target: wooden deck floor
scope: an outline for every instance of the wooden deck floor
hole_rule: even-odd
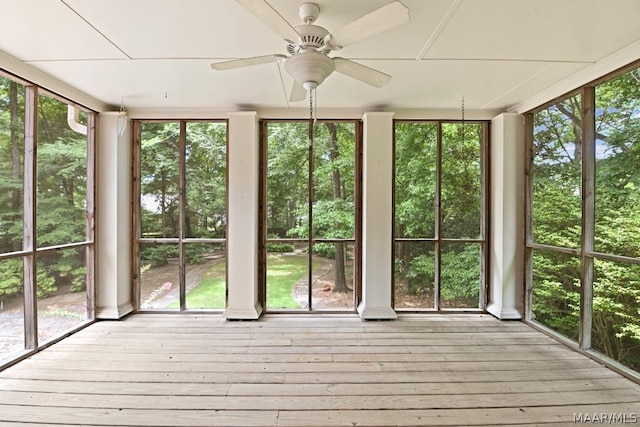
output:
[[[118,322],[101,321],[0,373],[0,426],[51,425],[118,426],[350,426],[495,425],[574,425],[574,414],[621,414],[629,422],[640,415],[640,386],[519,322],[501,322],[485,315],[466,315],[406,317],[390,322],[362,322],[356,317],[272,316],[256,322],[227,322],[214,315],[167,315],[139,314]]]

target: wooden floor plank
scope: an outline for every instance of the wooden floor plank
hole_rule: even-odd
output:
[[[534,361],[584,359],[578,352],[550,351],[515,351],[472,353],[368,353],[278,353],[274,352],[261,354],[249,353],[186,352],[176,353],[172,352],[152,353],[114,353],[102,351],[93,351],[74,352],[69,349],[65,351],[54,351],[42,352],[32,357],[32,360],[56,360],[63,359],[69,361],[100,361],[123,362],[137,361],[142,362],[249,362],[282,363],[336,362],[351,363],[374,362],[436,362],[449,361],[453,362]]]
[[[214,409],[181,411],[171,410],[144,410],[52,407],[45,409],[37,406],[17,405],[0,405],[0,412],[3,422],[13,422],[16,426],[20,422],[46,423],[71,426],[78,425],[94,424],[104,426],[138,426],[171,427],[193,426],[204,427],[255,427],[272,427],[277,425],[278,411],[221,411]]]
[[[59,351],[81,353],[101,353],[188,354],[246,354],[377,354],[458,353],[471,353],[476,354],[502,352],[526,353],[542,351],[554,351],[566,354],[566,347],[558,343],[550,343],[530,345],[521,344],[505,345],[479,345],[473,346],[437,345],[422,345],[388,346],[383,345],[357,346],[342,345],[294,347],[290,346],[278,347],[269,346],[265,347],[254,346],[250,347],[234,346],[214,346],[204,345],[188,347],[169,343],[161,346],[152,346],[143,343],[126,345],[107,345],[103,343],[84,345],[73,345],[64,341],[46,350],[50,352]]]
[[[339,426],[504,425],[551,426],[574,425],[574,413],[640,414],[640,386],[520,322],[500,322],[488,315],[470,314],[401,316],[394,322],[362,322],[356,315],[273,315],[254,322],[230,322],[211,314],[137,314],[120,321],[99,322],[0,373],[0,426],[37,427],[56,425],[80,426]]]
[[[278,427],[298,427],[303,426],[312,427],[395,426],[494,426],[515,424],[520,425],[560,423],[573,423],[575,413],[602,413],[602,405],[576,405],[574,406],[554,406],[534,408],[493,408],[489,409],[421,410],[393,411],[378,410],[362,411],[280,411],[278,418]],[[617,404],[607,406],[611,413],[620,413],[631,414],[640,411],[639,404]]]
[[[16,391],[73,394],[115,394],[133,396],[138,395],[161,396],[339,396],[406,395],[424,395],[439,394],[443,395],[466,394],[479,394],[549,392],[595,391],[618,390],[632,390],[627,379],[615,377],[585,380],[567,380],[492,382],[465,382],[463,388],[456,382],[387,383],[340,384],[293,384],[271,383],[186,383],[164,382],[94,382],[47,380],[40,379],[36,381],[31,380],[4,378],[0,383],[0,391]]]
[[[523,408],[546,406],[564,406],[585,404],[600,405],[623,403],[636,403],[640,398],[640,392],[632,389],[581,391],[559,394],[557,392],[474,394],[434,395],[405,394],[395,395],[351,395],[347,397],[338,395],[324,396],[164,396],[105,394],[81,395],[77,394],[5,391],[0,396],[0,405],[19,405],[29,402],[33,406],[41,407],[45,411],[52,407],[151,410],[191,410],[252,411],[337,410],[414,410],[418,409]]]

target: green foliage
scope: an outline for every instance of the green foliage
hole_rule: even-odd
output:
[[[406,277],[409,287],[409,292],[415,295],[426,294],[432,294],[435,274],[434,253],[430,254],[422,254],[414,258],[409,265]]]
[[[440,295],[444,305],[455,307],[478,307],[479,303],[479,292],[481,283],[480,268],[480,248],[478,244],[455,244],[442,251],[441,256],[441,284]]]
[[[172,244],[159,244],[157,245],[146,245],[142,248],[140,256],[141,261],[148,262],[154,267],[156,267],[168,264],[170,259],[179,259],[179,250],[178,245]],[[185,251],[184,255],[186,264],[202,264],[205,260],[204,256],[211,250],[210,246],[207,244],[201,244],[191,243],[185,245]]]
[[[56,283],[55,271],[52,272],[53,269],[38,269],[36,276],[36,286],[37,284],[36,292],[38,298],[44,298],[50,295],[59,289]]]
[[[51,97],[41,94],[38,98],[37,122],[38,138],[36,165],[37,169],[36,188],[36,243],[39,248],[82,241],[86,238],[87,137],[70,129],[67,123],[67,104]],[[22,250],[24,199],[23,191],[24,135],[24,90],[22,86],[0,76],[0,253]],[[36,282],[38,297],[45,297],[60,289],[79,291],[85,289],[86,271],[84,260],[75,249],[48,252],[38,255]],[[11,259],[0,264],[0,294],[9,295],[22,292],[23,259]]]
[[[477,239],[480,235],[481,199],[481,166],[482,126],[478,124],[462,124],[429,122],[398,122],[395,129],[395,234],[398,238],[421,239],[433,239],[436,235],[436,202],[439,190],[442,219],[440,237],[458,239]],[[480,256],[478,247],[474,245],[451,245],[448,251],[443,250],[440,255],[441,266],[440,276],[436,278],[435,260],[436,256],[434,244],[425,242],[412,244],[406,241],[398,244],[396,252],[395,271],[395,282],[405,286],[411,295],[433,296],[436,279],[440,284],[440,295],[444,305],[458,307],[478,307],[480,280]],[[439,171],[441,178],[440,186],[436,186]],[[438,142],[440,136],[442,143],[439,149]],[[439,150],[441,162],[438,170]]]
[[[437,123],[405,123],[401,122],[396,124],[395,167],[395,220],[396,236],[401,237],[412,237],[416,238],[435,237],[435,223],[436,159]]]
[[[271,252],[276,253],[286,253],[293,252],[295,248],[294,244],[290,243],[289,243],[270,242],[266,244],[267,251],[271,253]]]
[[[0,262],[0,297],[18,294],[22,293],[23,289],[23,259],[8,259]]]
[[[316,255],[327,258],[335,258],[336,251],[335,244],[331,243],[315,243],[313,246],[313,253]]]
[[[640,85],[637,69],[596,87],[595,129],[596,133],[595,252],[640,258],[640,241],[638,237],[640,217]],[[582,211],[581,187],[582,175],[582,132],[580,120],[581,102],[579,96],[575,96],[534,114],[534,162],[533,233],[535,242],[566,248],[580,248],[582,235],[581,225]],[[592,347],[610,357],[638,370],[640,366],[640,310],[640,266],[633,264],[596,258],[593,284]],[[580,322],[580,289],[582,277],[580,259],[552,251],[535,250],[534,254],[533,311],[536,319],[553,329],[577,341]]]
[[[580,278],[580,259],[552,251],[534,251],[534,258],[532,311],[536,320],[572,339],[578,340],[579,323]]]
[[[147,246],[142,249],[140,254],[140,258],[142,261],[146,261],[150,263],[152,267],[156,267],[168,264],[170,246],[160,245],[156,246]]]

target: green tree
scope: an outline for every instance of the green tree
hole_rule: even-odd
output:
[[[596,158],[595,181],[596,185],[595,252],[640,258],[640,243],[637,237],[640,229],[640,185],[638,169],[640,165],[640,76],[637,69],[596,87]],[[580,248],[582,207],[581,188],[583,158],[580,96],[574,96],[534,114],[534,162],[533,233],[535,242],[565,248]],[[640,269],[632,263],[610,261],[596,258],[593,286],[592,347],[619,361],[640,369],[640,337],[638,325],[640,321]],[[581,275],[579,259],[548,250],[543,257],[537,250],[534,254],[534,299],[533,310],[538,320],[577,341],[580,315],[579,294]]]

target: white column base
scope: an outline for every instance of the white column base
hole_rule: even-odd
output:
[[[96,319],[104,319],[115,320],[120,319],[134,310],[132,304],[129,302],[116,307],[97,307],[96,312]]]
[[[519,310],[514,307],[504,307],[500,305],[495,303],[491,303],[487,308],[487,312],[488,312],[495,317],[501,320],[518,320],[522,319],[522,315]]]
[[[373,307],[366,305],[363,301],[358,307],[358,312],[362,320],[390,320],[397,319],[397,313],[392,308],[387,306],[381,307]]]
[[[263,309],[261,304],[257,303],[253,308],[241,308],[235,307],[226,309],[221,317],[225,318],[227,320],[258,320],[262,313]]]

